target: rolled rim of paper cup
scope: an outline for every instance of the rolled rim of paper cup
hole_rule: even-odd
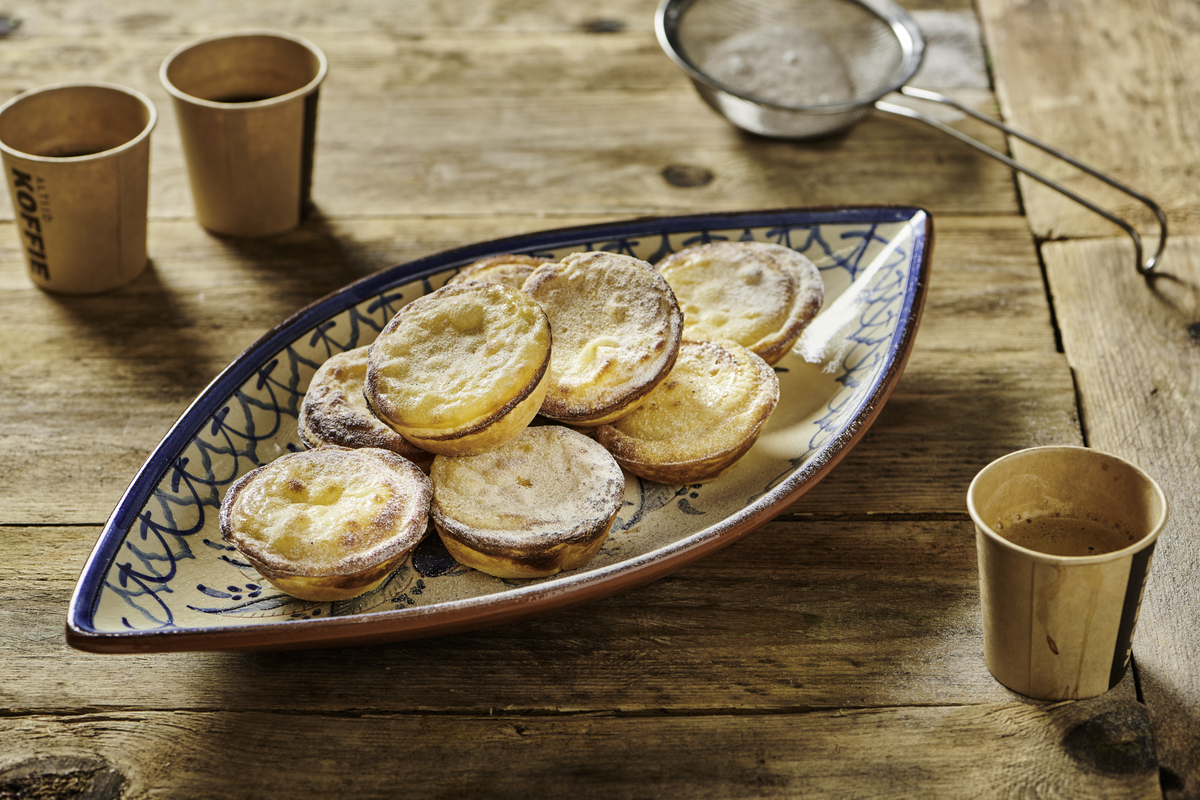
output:
[[[116,92],[129,96],[139,102],[147,112],[147,122],[138,133],[118,146],[85,155],[69,156],[45,156],[33,154],[11,146],[0,136],[0,152],[34,162],[59,163],[98,160],[136,147],[150,135],[157,123],[157,109],[147,96],[136,90],[113,83],[94,81],[74,81],[51,84],[26,91],[14,97],[0,107],[0,133],[3,129],[3,117],[12,112],[16,107],[45,94],[72,89],[98,89]]]
[[[1019,450],[1001,457],[985,466],[975,477],[968,488],[967,501],[968,510],[978,530],[993,542],[1021,553],[1033,560],[1045,563],[1098,564],[1128,556],[1142,549],[1156,540],[1165,526],[1168,515],[1166,496],[1158,482],[1136,465],[1117,456],[1087,447],[1067,445],[1051,445]],[[1126,547],[1114,551],[1086,556],[1053,555],[1023,547],[1003,537],[985,522],[976,504],[977,487],[993,472],[1006,466],[1013,461],[1023,459],[1038,453],[1051,453],[1055,451],[1062,452],[1070,451],[1074,454],[1115,464],[1139,477],[1152,492],[1157,504],[1158,512],[1148,532]]]
[[[180,45],[165,58],[160,67],[159,76],[164,87],[174,98],[190,104],[217,109],[250,109],[281,104],[312,93],[320,86],[328,72],[328,61],[322,50],[306,39],[283,31],[264,29],[252,29],[205,36]],[[308,50],[317,61],[317,70],[313,78],[301,87],[285,93],[254,101],[231,103],[204,99],[188,93],[177,87],[168,74],[177,57],[196,48],[213,42],[253,37],[264,37],[284,40]]]

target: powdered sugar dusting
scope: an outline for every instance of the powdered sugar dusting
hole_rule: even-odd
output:
[[[560,262],[539,268],[524,287],[546,311],[554,335],[549,372],[551,383],[543,413],[558,418],[587,416],[621,404],[661,377],[673,362],[682,330],[682,316],[668,283],[646,262],[627,256],[605,252],[572,253]]]
[[[516,439],[484,454],[456,458],[438,457],[434,463],[435,515],[472,528],[477,536],[497,540],[511,538],[531,541],[529,546],[545,536],[557,541],[610,519],[618,507],[624,488],[624,476],[610,454],[587,436],[559,426],[537,426],[525,429]]]

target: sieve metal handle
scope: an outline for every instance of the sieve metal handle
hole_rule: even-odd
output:
[[[877,110],[923,122],[1057,191],[1117,225],[1129,235],[1134,244],[1137,271],[1149,280],[1160,261],[1167,239],[1167,219],[1161,207],[1151,199],[1102,172],[1055,148],[969,107],[944,94],[902,85],[898,91],[907,96],[949,105],[965,114],[1014,136],[1068,163],[1141,202],[1154,212],[1160,228],[1160,238],[1153,256],[1145,261],[1141,236],[1129,222],[1076,193],[1072,190],[959,131],[919,111],[884,101],[878,101],[873,105]]]

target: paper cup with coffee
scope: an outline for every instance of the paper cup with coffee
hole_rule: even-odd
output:
[[[42,288],[63,293],[99,293],[119,286],[135,278],[147,265],[147,224],[149,169],[149,139],[157,118],[155,106],[138,91],[111,84],[82,82],[57,84],[22,93],[0,108],[0,146],[18,234],[32,281]]]
[[[1140,469],[1114,456],[1083,447],[1055,446],[1023,450],[995,460],[975,477],[968,491],[968,508],[976,528],[983,614],[985,662],[996,679],[1014,691],[1040,700],[1078,699],[1099,695],[1116,685],[1126,673],[1140,603],[1154,547],[1168,515],[1165,497],[1157,483]]]
[[[162,83],[172,96],[187,167],[197,219],[204,228],[218,234],[241,237],[257,237],[279,233],[297,227],[310,208],[319,88],[327,72],[327,60],[319,48],[299,37],[276,31],[252,31],[207,37],[179,47],[165,59],[159,72]]]

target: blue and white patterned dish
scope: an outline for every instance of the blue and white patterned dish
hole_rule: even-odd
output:
[[[143,466],[107,523],[81,575],[68,612],[67,642],[94,653],[310,647],[390,641],[458,632],[523,619],[641,585],[729,544],[781,512],[824,476],[861,437],[896,384],[913,343],[925,295],[933,229],[928,212],[909,207],[854,207],[729,213],[648,219],[552,231],[486,242],[431,256],[372,275],[300,311],[239,356],[194,402]],[[368,344],[401,306],[439,287],[471,261],[496,253],[527,253],[558,258],[576,250],[616,250],[654,263],[669,251],[720,239],[769,241],[791,246],[817,263],[826,285],[826,304],[794,350],[776,365],[782,387],[779,405],[755,447],[725,476],[700,486],[664,486],[627,475],[626,502],[601,552],[584,568],[537,580],[501,580],[461,567],[449,557],[434,534],[381,587],[351,601],[314,603],[289,598],[265,583],[220,537],[216,518],[223,493],[241,474],[301,446],[295,417],[314,370],[332,353]]]

